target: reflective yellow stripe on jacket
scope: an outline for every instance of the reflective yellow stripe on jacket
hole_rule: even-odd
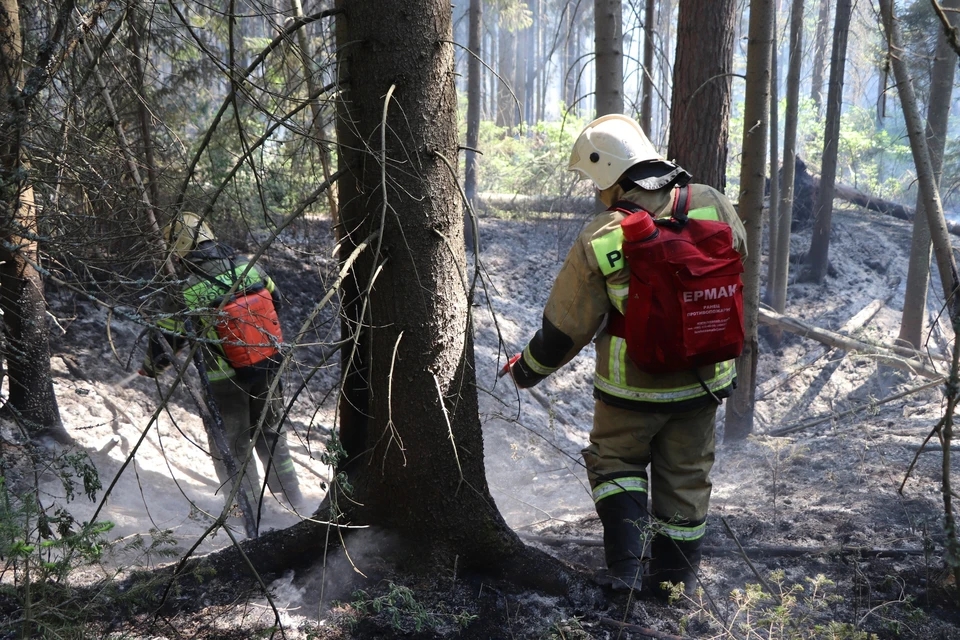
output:
[[[602,375],[600,371],[596,372],[594,382],[596,388],[611,396],[630,401],[665,404],[683,402],[707,395],[707,393],[699,382],[679,387],[667,388],[645,388],[629,386],[625,383],[626,359],[626,346],[623,338],[611,337],[611,352],[610,365],[611,373],[609,377]],[[704,385],[714,393],[729,386],[736,376],[733,360],[715,364],[715,376],[704,380]],[[616,347],[616,359],[613,352]]]

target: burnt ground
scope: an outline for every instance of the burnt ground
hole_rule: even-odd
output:
[[[258,583],[206,576],[199,586],[176,588],[158,614],[146,596],[106,589],[59,628],[62,637],[159,638],[464,638],[491,639],[687,637],[694,638],[855,638],[861,631],[882,638],[960,638],[956,585],[944,567],[943,459],[938,445],[917,452],[944,412],[940,388],[905,393],[929,380],[879,364],[872,357],[830,350],[810,363],[818,343],[786,333],[779,347],[762,338],[759,382],[789,374],[757,403],[756,434],[744,442],[721,442],[713,475],[714,493],[700,578],[703,596],[667,606],[646,597],[615,596],[590,580],[602,567],[601,530],[591,504],[578,451],[585,445],[592,414],[590,349],[531,393],[520,394],[494,376],[506,353],[519,349],[537,328],[550,283],[584,219],[550,216],[523,219],[488,217],[481,219],[482,255],[489,290],[476,307],[476,352],[489,483],[504,517],[527,542],[579,571],[586,583],[565,597],[549,596],[452,570],[441,575],[415,576],[396,571],[382,532],[366,532],[349,543],[350,562],[334,551],[323,564],[265,577],[282,627]],[[51,310],[61,328],[53,344],[56,391],[66,426],[97,469],[104,487],[118,478],[97,519],[113,521],[110,552],[74,573],[73,581],[98,585],[107,577],[173,562],[200,538],[223,503],[190,398],[178,393],[154,426],[146,428],[160,397],[153,382],[134,376],[142,349],[139,326],[107,313],[65,291],[50,291]],[[832,270],[823,286],[792,283],[786,314],[834,331],[876,299],[884,304],[856,336],[887,345],[895,340],[901,314],[910,230],[906,224],[853,211],[837,211],[831,251]],[[286,336],[294,335],[333,278],[332,244],[322,222],[295,229],[269,256],[267,265],[287,298],[282,314]],[[294,402],[290,417],[295,462],[311,504],[320,504],[330,472],[321,459],[334,416],[335,362],[320,368]],[[336,335],[335,308],[325,310],[285,379],[288,400]],[[106,491],[66,502],[62,485],[50,471],[39,476],[43,504],[63,504],[79,521],[90,518]],[[302,518],[267,495],[261,530],[286,528]],[[943,321],[935,323],[928,346],[933,353],[948,353],[953,334]],[[0,611],[8,623],[21,615],[23,602],[4,591]],[[199,544],[199,554],[231,544],[222,530]],[[809,230],[794,233],[792,252],[800,256],[809,244]],[[777,438],[772,431],[819,418],[821,422]],[[939,283],[933,278],[929,316],[939,313]],[[6,459],[24,459],[23,450],[6,446]],[[28,479],[8,470],[8,482]],[[238,517],[230,521],[242,538]]]

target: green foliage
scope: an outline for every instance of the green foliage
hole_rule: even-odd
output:
[[[783,571],[776,571],[770,574],[771,590],[775,593],[767,593],[759,584],[748,584],[744,590],[736,589],[730,595],[732,607],[723,619],[715,614],[701,589],[692,597],[684,596],[680,588],[674,589],[672,597],[676,599],[684,598],[692,604],[696,611],[682,620],[683,631],[693,624],[704,625],[712,631],[711,638],[763,638],[771,640],[876,640],[877,636],[860,630],[854,625],[834,620],[832,606],[842,601],[841,597],[828,593],[835,584],[821,574],[813,578],[806,577],[803,584],[787,584]]]
[[[878,121],[873,110],[849,105],[841,115],[840,135],[837,164],[837,181],[878,197],[895,201],[908,199],[908,192],[914,180],[912,158],[901,114]],[[811,171],[819,174],[822,161],[824,138],[823,117],[817,114],[810,99],[801,99],[798,112],[797,155],[810,165]],[[727,167],[727,195],[735,200],[739,197],[740,160],[743,130],[743,114],[736,110],[730,120],[730,150]],[[781,116],[779,122],[784,123],[785,100],[780,103]]]
[[[75,615],[65,615],[65,610],[72,609],[73,614],[87,605],[72,597],[68,579],[76,569],[98,564],[110,546],[105,537],[114,526],[108,522],[79,523],[60,503],[43,505],[37,491],[11,487],[5,471],[0,478],[0,558],[4,559],[0,576],[5,584],[4,595],[14,600],[22,612],[22,618],[11,623],[28,635],[32,629],[44,637],[63,635],[61,627],[73,628]],[[85,495],[92,500],[101,486],[96,470],[85,453],[62,456],[48,463],[64,486],[67,503],[75,497],[76,483],[82,485]]]
[[[350,605],[355,613],[354,624],[363,616],[380,615],[386,617],[394,630],[406,633],[428,630],[437,631],[448,622],[452,622],[459,628],[465,628],[478,617],[466,611],[448,612],[443,602],[439,603],[437,610],[430,610],[416,599],[414,592],[408,587],[387,582],[387,593],[372,598],[365,590],[358,590],[353,593],[354,600]]]
[[[522,133],[511,131],[490,121],[482,121],[480,126],[479,149],[482,153],[478,158],[478,190],[489,192],[532,195],[541,194],[555,195],[572,193],[578,176],[566,171],[570,150],[586,121],[569,115],[565,120],[548,122],[542,121],[532,125],[524,125]],[[465,137],[465,127],[461,127],[461,132]],[[467,103],[464,97],[461,104]]]

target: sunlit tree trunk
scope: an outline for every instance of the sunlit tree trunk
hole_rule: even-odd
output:
[[[822,109],[823,72],[825,67],[826,44],[829,27],[831,0],[820,0],[820,6],[816,29],[816,33],[813,51],[814,57],[811,73],[811,84],[810,97],[814,104],[814,114],[819,119]]]
[[[620,0],[595,0],[594,6],[595,16],[595,78],[596,116],[623,113],[623,65],[622,8]]]
[[[679,9],[668,156],[692,173],[697,181],[724,191],[731,103],[731,74],[733,70],[733,47],[736,10],[737,3],[733,0],[680,0]]]
[[[3,411],[21,425],[32,438],[46,434],[66,444],[72,440],[63,428],[53,387],[50,363],[49,337],[43,279],[37,269],[40,258],[37,223],[37,205],[30,180],[31,168],[26,153],[26,138],[29,122],[29,104],[24,92],[23,45],[20,29],[18,1],[2,0],[0,4],[0,90],[4,112],[0,121],[0,255],[0,307],[3,313],[4,351],[10,395]]]
[[[774,266],[778,260],[776,239],[778,235],[780,186],[778,175],[779,151],[778,139],[779,131],[779,109],[778,37],[777,12],[775,8],[772,14],[772,36],[770,81],[771,85],[769,103],[770,107],[769,124],[769,161],[770,165],[769,174],[768,221],[768,272],[766,292],[764,299],[769,304],[772,289],[776,286]]]
[[[789,269],[790,239],[794,191],[800,78],[803,46],[803,20],[804,0],[794,0],[791,14],[789,67],[786,85],[786,97],[782,171],[780,201],[777,211],[777,228],[775,257],[770,266],[772,274],[768,279],[774,284],[768,285],[770,292],[770,304],[779,314],[785,310]],[[771,331],[772,338],[777,341],[782,332]]]
[[[823,149],[820,186],[816,208],[816,217],[810,246],[800,278],[804,281],[822,283],[828,270],[829,248],[836,177],[845,63],[851,11],[851,0],[837,0],[835,19]]]
[[[932,246],[929,227],[924,210],[922,196],[918,194],[900,333],[899,340],[916,348],[921,347],[926,308]],[[936,49],[935,60],[931,73],[931,84],[926,125],[926,135],[935,184],[939,186],[957,58],[945,34],[941,31]],[[942,5],[952,24],[958,24],[956,12],[960,7],[960,0],[943,0]]]
[[[744,326],[746,335],[743,352],[737,361],[738,385],[728,402],[725,423],[725,440],[745,439],[753,430],[758,349],[758,333],[759,277],[762,224],[762,213],[766,164],[767,136],[769,126],[771,58],[774,0],[753,0],[750,7],[744,123],[739,200],[739,212],[747,233],[747,257],[744,263]]]
[[[526,548],[502,519],[489,492],[484,472],[483,445],[478,410],[469,297],[461,276],[466,269],[460,208],[456,185],[457,141],[450,3],[443,0],[409,0],[403,3],[374,0],[338,0],[337,35],[342,42],[376,42],[376,46],[338,48],[338,67],[356,81],[346,88],[338,126],[341,161],[351,168],[352,179],[341,185],[342,244],[339,255],[343,267],[353,254],[352,290],[342,297],[347,331],[342,338],[357,346],[345,348],[342,367],[364,371],[363,380],[355,380],[341,406],[354,403],[352,410],[341,413],[341,432],[351,458],[340,470],[349,473],[353,489],[332,485],[330,501],[346,523],[375,527],[396,537],[414,569],[431,573],[439,568],[479,569],[559,590],[558,567],[543,555]],[[353,134],[370,144],[368,149],[351,143]],[[331,536],[348,536],[346,547],[350,549],[349,530]],[[351,329],[362,325],[367,328],[357,336]]]

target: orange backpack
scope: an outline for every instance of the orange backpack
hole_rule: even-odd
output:
[[[238,292],[223,308],[215,325],[217,335],[222,341],[222,347],[227,360],[235,370],[255,365],[278,353],[283,340],[280,325],[271,295],[264,287],[252,291]]]

